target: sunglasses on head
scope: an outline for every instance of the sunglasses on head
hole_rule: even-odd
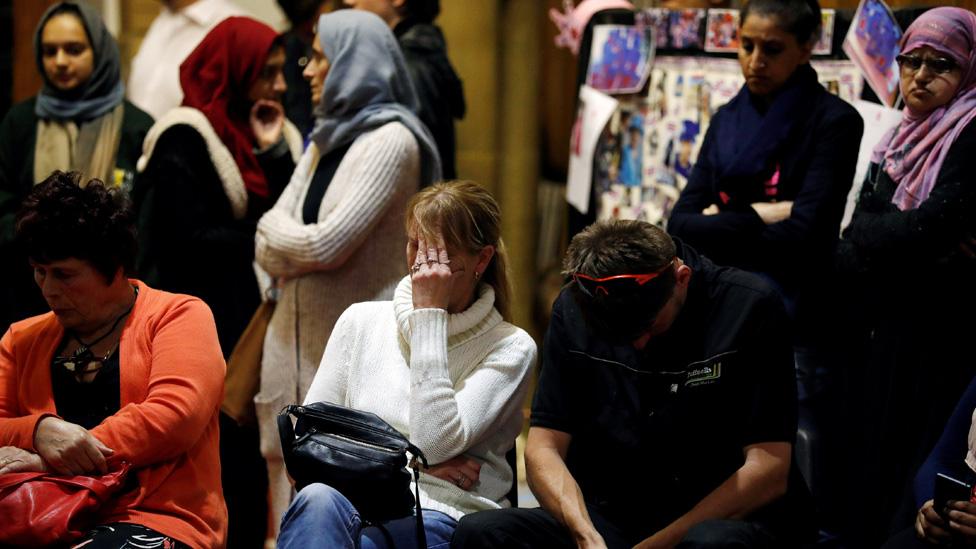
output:
[[[909,70],[913,72],[919,71],[923,65],[927,66],[934,74],[944,74],[954,70],[957,66],[956,62],[951,59],[939,57],[925,58],[920,56],[901,54],[895,57],[897,62],[901,70]]]
[[[632,293],[656,278],[672,266],[675,260],[673,259],[655,272],[640,274],[622,274],[599,278],[592,277],[578,272],[573,274],[573,278],[583,293],[590,297],[608,297],[612,295]]]

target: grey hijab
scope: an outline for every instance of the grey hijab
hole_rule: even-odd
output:
[[[433,137],[416,115],[419,102],[397,42],[392,32],[378,16],[368,12],[357,10],[341,10],[319,17],[317,37],[330,64],[320,102],[314,109],[315,123],[310,136],[323,155],[356,139],[359,135],[393,121],[399,121],[413,133],[422,151],[421,187],[427,186],[441,179],[441,163]]]
[[[36,99],[35,113],[39,118],[83,122],[97,118],[107,113],[123,101],[124,89],[120,75],[120,55],[117,43],[105,26],[98,12],[86,3],[70,0],[60,2],[47,9],[37,26],[34,37],[34,51],[38,69],[44,80],[44,84]],[[90,78],[74,90],[62,91],[51,84],[44,70],[41,51],[41,32],[48,20],[54,15],[65,12],[77,14],[83,23],[93,50],[94,66]]]

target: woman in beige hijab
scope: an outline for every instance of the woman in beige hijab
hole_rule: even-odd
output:
[[[84,2],[64,1],[51,6],[40,19],[35,34],[34,43],[36,62],[45,84],[37,95],[13,107],[0,124],[0,263],[7,266],[0,274],[0,331],[4,331],[11,322],[46,310],[26,262],[13,248],[13,219],[21,201],[36,183],[44,180],[55,170],[83,172],[82,182],[95,177],[112,186],[130,184],[146,133],[153,123],[151,117],[125,100],[120,73],[120,57],[117,43],[106,28],[97,11]]]

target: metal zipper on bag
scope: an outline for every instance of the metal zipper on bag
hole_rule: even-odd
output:
[[[384,451],[388,453],[399,455],[401,453],[399,449],[391,448],[355,439],[334,433],[322,432],[322,434],[342,440],[354,445],[362,446],[378,450]],[[312,434],[321,432],[314,428],[309,428],[309,433]]]
[[[306,415],[320,419],[335,421],[354,428],[370,431],[389,438],[394,438],[388,432],[368,425],[352,422],[340,416],[339,416],[300,406],[297,411]]]

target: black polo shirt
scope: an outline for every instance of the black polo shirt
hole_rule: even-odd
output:
[[[796,386],[788,318],[779,297],[762,279],[740,270],[718,267],[678,241],[678,255],[694,270],[685,303],[669,332],[652,339],[642,352],[629,345],[611,345],[590,332],[568,285],[558,297],[544,344],[543,364],[532,410],[531,425],[565,432],[572,436],[566,462],[587,502],[601,508],[608,519],[636,537],[650,535],[693,507],[743,465],[745,446],[763,442],[794,442],[797,423]],[[793,499],[792,493],[754,514],[754,518],[778,522],[784,502]],[[789,491],[807,490],[793,467]]]

